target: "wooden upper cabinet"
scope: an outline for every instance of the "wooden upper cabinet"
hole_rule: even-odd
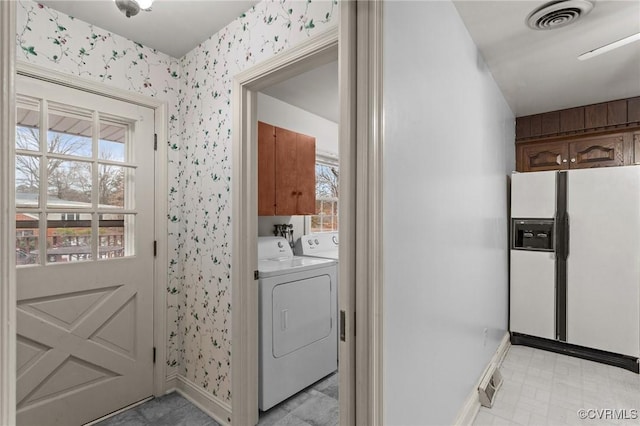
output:
[[[615,100],[600,103],[520,117],[516,117],[516,141],[523,142],[548,140],[559,137],[578,135],[589,136],[593,134],[601,134],[605,132],[617,133],[622,128],[634,129],[640,127],[640,97]]]
[[[570,161],[569,168],[573,169],[578,168],[585,168],[615,166],[621,166],[625,164],[624,147],[624,139],[622,134],[610,135],[582,139],[575,141],[569,143],[569,151]]]
[[[568,147],[566,142],[550,142],[548,143],[540,143],[525,145],[519,145],[517,148],[517,170],[523,172],[527,172],[553,170],[562,170],[568,168]]]
[[[633,163],[633,150],[636,149],[636,163],[639,159],[640,141],[635,144],[630,134],[624,133],[576,139],[539,143],[517,144],[517,156],[516,171],[527,172],[551,170],[559,170],[600,167],[621,166]]]
[[[516,118],[516,170],[522,172],[617,166],[640,164],[640,97],[635,97],[526,116]]]
[[[258,214],[263,216],[272,215],[279,215],[283,216],[315,214],[315,138],[284,129],[259,122],[258,141]]]

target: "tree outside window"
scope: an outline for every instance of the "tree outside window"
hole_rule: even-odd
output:
[[[337,165],[331,165],[323,163],[316,163],[316,214],[310,217],[311,229],[311,233],[320,232],[330,232],[338,230],[338,206],[339,184],[339,170]]]

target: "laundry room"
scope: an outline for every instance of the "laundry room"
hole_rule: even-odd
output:
[[[257,95],[258,141],[258,211],[259,335],[259,393],[260,425],[291,419],[310,419],[321,424],[330,424],[338,421],[337,341],[338,337],[337,300],[339,165],[338,125],[339,121],[338,62],[334,60],[262,90]]]

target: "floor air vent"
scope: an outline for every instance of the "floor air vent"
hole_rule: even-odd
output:
[[[479,395],[479,400],[481,405],[488,408],[491,408],[494,402],[497,392],[501,386],[503,381],[502,376],[495,364],[493,364],[484,377],[481,382],[478,389]]]

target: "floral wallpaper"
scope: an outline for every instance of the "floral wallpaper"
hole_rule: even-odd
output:
[[[182,271],[179,262],[179,250],[178,219],[180,215],[180,202],[177,184],[180,140],[177,104],[180,65],[178,60],[72,17],[28,0],[20,0],[17,9],[17,60],[42,66],[47,68],[107,84],[114,87],[157,98],[167,102],[169,117],[168,161],[169,165],[169,216],[168,239],[169,243],[168,288],[168,331],[169,335],[168,352],[168,376],[177,371],[176,367],[180,362],[181,353],[178,349],[178,301],[182,280]]]
[[[179,230],[186,238],[179,254],[184,274],[181,316],[183,358],[180,370],[183,375],[225,402],[231,402],[230,360],[232,347],[231,336],[231,225],[232,107],[231,102],[233,77],[238,73],[300,42],[337,24],[338,8],[337,1],[294,1],[282,0],[261,2],[182,58],[179,103],[181,130],[181,161],[179,191],[183,197],[182,219]]]
[[[17,27],[17,59],[164,100],[169,106],[169,215],[168,356],[169,376],[175,371],[227,404],[231,402],[231,205],[231,178],[232,84],[234,75],[338,24],[338,0],[265,0],[255,6],[179,60],[28,0],[19,0]]]

